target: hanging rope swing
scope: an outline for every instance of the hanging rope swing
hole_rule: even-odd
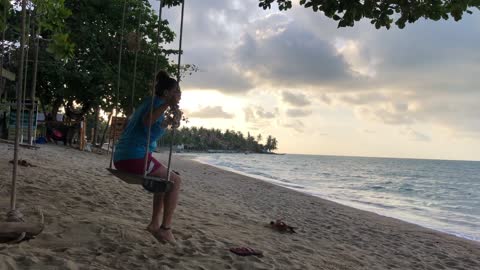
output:
[[[16,114],[15,135],[14,150],[13,167],[10,202],[10,209],[7,215],[7,222],[0,222],[0,243],[18,243],[26,239],[32,238],[42,232],[44,228],[44,222],[43,215],[39,209],[37,209],[40,215],[40,223],[31,223],[24,222],[23,215],[16,206],[16,193],[17,187],[16,185],[18,172],[20,137],[21,136],[20,129],[21,131],[20,123],[21,119],[20,114],[23,104],[22,100],[24,88],[23,86],[24,80],[24,71],[25,49],[26,39],[25,35],[26,31],[26,15],[27,5],[26,0],[22,0],[21,7],[22,7],[21,16],[21,29],[20,52],[20,63],[18,71],[18,75],[16,99]]]
[[[144,175],[139,175],[127,173],[112,168],[113,161],[113,157],[115,150],[115,134],[113,137],[113,144],[110,162],[110,167],[106,169],[119,179],[120,179],[129,184],[141,184],[147,190],[153,193],[169,192],[174,183],[170,179],[170,175],[171,161],[173,149],[173,140],[175,136],[175,129],[178,125],[172,123],[172,138],[170,142],[168,162],[167,165],[167,175],[165,179],[157,177],[148,176],[147,166],[151,132],[151,125],[149,125],[147,133],[146,155],[144,161]],[[180,82],[182,45],[184,14],[184,2],[182,0],[181,9],[179,44],[177,70],[177,81]],[[155,66],[151,93],[152,99],[150,106],[150,119],[152,118],[155,93],[156,71],[157,71],[159,54],[156,51],[155,56]],[[177,108],[172,108],[166,113],[166,121],[178,123],[181,117],[181,111]],[[162,8],[163,2],[160,0],[159,11],[159,17],[157,35],[156,46],[158,49],[160,42],[160,38],[162,19]],[[119,66],[117,86],[117,92],[115,108],[116,116],[118,113],[118,100],[119,94],[120,74],[121,56],[119,58]],[[120,48],[120,55],[121,55],[123,42],[124,23],[122,21],[122,30]],[[123,20],[125,20],[126,1],[124,2],[124,9]],[[132,90],[132,96],[134,93],[134,87]]]

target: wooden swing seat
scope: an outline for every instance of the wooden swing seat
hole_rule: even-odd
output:
[[[128,173],[124,172],[114,169],[107,168],[108,171],[115,176],[121,180],[129,184],[142,185],[145,179],[160,182],[171,182],[167,180],[162,178],[149,176],[145,176],[141,175]]]
[[[34,236],[39,234],[43,231],[44,227],[44,223],[36,223],[14,222],[0,222],[0,235],[9,234],[13,234],[24,233],[24,232],[29,236]]]
[[[123,172],[113,169],[107,168],[108,171],[118,178],[125,182],[129,184],[133,184],[142,185],[144,189],[150,192],[155,193],[160,193],[169,192],[172,188],[173,182],[166,179],[156,177],[133,174]]]
[[[39,209],[37,209],[38,213],[40,217],[40,222],[32,222],[14,221],[0,222],[0,243],[5,243],[9,244],[18,243],[25,240],[31,239],[40,234],[44,230],[45,226],[43,212]]]
[[[13,244],[18,243],[25,240],[31,239],[40,234],[44,229],[44,223],[36,223],[14,222],[0,222],[0,243]]]
[[[38,146],[32,145],[21,143],[20,142],[19,146],[24,148],[37,150],[37,149],[41,148]],[[12,144],[13,146],[15,143],[15,142],[10,140],[0,139],[0,143]]]

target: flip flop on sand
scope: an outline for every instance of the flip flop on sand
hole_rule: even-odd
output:
[[[253,249],[254,248],[244,247],[237,247],[235,248],[230,248],[230,251],[235,254],[241,256],[263,256],[263,254],[261,251]]]
[[[281,220],[275,220],[277,221],[272,221],[270,222],[270,226],[274,229],[280,232],[296,233],[295,230],[297,228],[288,225],[284,222]]]

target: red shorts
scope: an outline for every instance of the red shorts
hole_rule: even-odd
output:
[[[142,159],[137,159],[121,160],[114,162],[114,165],[117,170],[133,174],[137,174],[142,175],[144,174],[144,158],[140,158]],[[147,174],[149,174],[161,168],[162,164],[154,158],[152,156],[150,153],[148,159]]]

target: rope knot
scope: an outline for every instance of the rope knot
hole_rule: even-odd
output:
[[[7,213],[7,222],[23,222],[24,220],[23,218],[24,216],[20,211],[15,209],[16,210],[12,210]]]

